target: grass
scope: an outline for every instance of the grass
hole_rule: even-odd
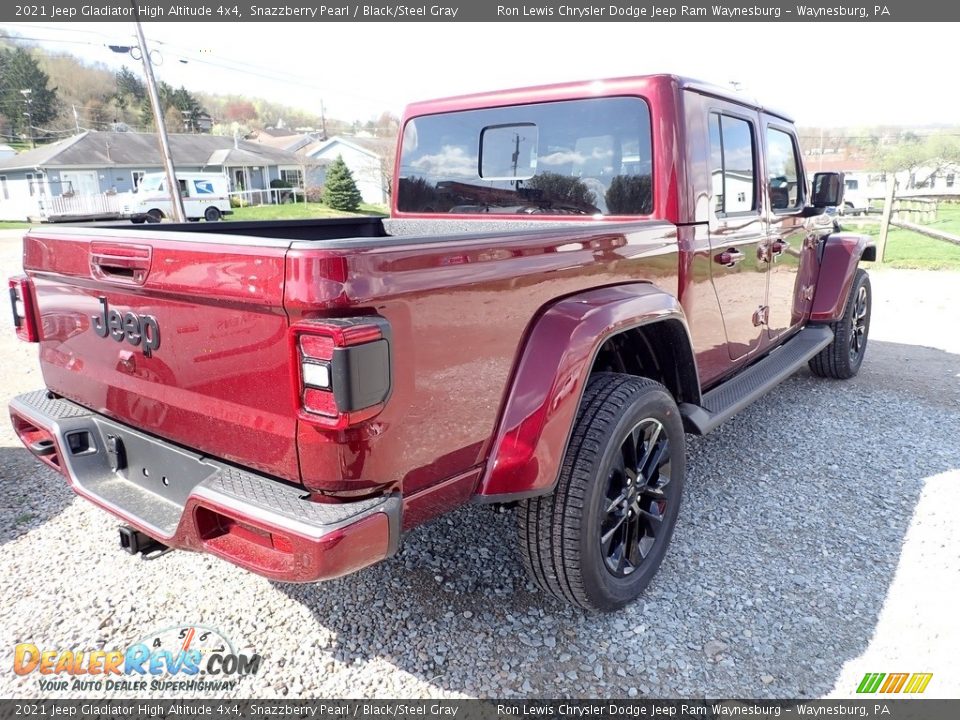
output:
[[[927,225],[928,227],[952,234],[960,236],[960,203],[940,203],[938,209],[938,220]]]
[[[0,221],[0,230],[7,229],[24,229],[30,227],[30,224],[28,223],[16,221]]]
[[[361,204],[358,213],[351,213],[334,210],[320,203],[286,203],[282,204],[254,206],[242,208],[234,208],[233,214],[229,216],[229,220],[253,221],[258,220],[286,220],[320,218],[353,217],[368,215],[382,215],[387,214],[387,209],[381,205]]]
[[[932,238],[899,228],[891,228],[888,236],[883,267],[935,270],[960,270],[960,246],[944,241]],[[960,206],[952,205],[941,205],[938,221],[929,226],[960,235],[960,229],[955,226],[960,223]],[[860,224],[842,221],[843,226],[855,232],[867,234],[877,238],[880,230],[878,223]]]

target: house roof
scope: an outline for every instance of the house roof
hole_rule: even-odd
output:
[[[144,133],[87,131],[58,142],[43,146],[0,161],[0,169],[134,166],[160,166],[162,162],[155,133]],[[231,137],[200,134],[171,134],[169,138],[174,164],[209,166],[234,165],[295,165],[302,162],[302,158],[291,152],[243,140],[235,142]]]
[[[292,152],[296,152],[317,141],[314,136],[304,133],[297,133],[291,132],[280,135],[270,131],[271,129],[256,131],[258,132],[246,138],[251,142],[273,148]]]
[[[379,158],[387,157],[393,153],[393,140],[386,138],[347,136],[334,136],[325,141],[318,142],[304,148],[300,152],[309,156],[313,157],[320,153],[337,144],[341,144],[349,146],[372,157]]]
[[[868,158],[850,157],[843,155],[806,155],[803,162],[809,173],[820,172],[873,172],[877,171]]]

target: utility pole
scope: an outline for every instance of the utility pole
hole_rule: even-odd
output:
[[[324,104],[322,99],[320,100],[321,114],[322,140],[328,139],[327,132],[325,116],[325,109]]]
[[[81,133],[79,121],[79,116],[75,104],[72,107],[75,121],[75,125],[77,134]]]
[[[24,113],[27,119],[28,125],[28,130],[31,144],[31,148],[36,148],[32,122],[32,99],[30,96],[33,90],[28,88],[20,90],[25,99],[26,109]]]
[[[173,218],[176,222],[182,223],[186,221],[185,211],[180,193],[168,140],[164,118],[148,49],[138,14],[138,0],[131,0],[134,13],[134,18],[146,79],[146,83],[149,97],[154,114],[161,155],[164,166],[171,203]]]

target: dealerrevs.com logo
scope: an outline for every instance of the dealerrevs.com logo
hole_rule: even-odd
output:
[[[30,643],[20,643],[15,647],[13,669],[18,676],[36,675],[41,691],[87,691],[128,692],[148,690],[191,691],[231,690],[235,688],[240,678],[258,673],[262,662],[262,655],[238,653],[229,639],[216,629],[197,625],[172,626],[152,633],[123,649],[107,650],[80,650],[46,649]]]

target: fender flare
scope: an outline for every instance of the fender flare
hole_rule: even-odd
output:
[[[505,502],[549,493],[556,484],[575,418],[592,365],[601,346],[610,337],[635,327],[668,321],[678,323],[695,370],[692,347],[683,308],[675,297],[649,283],[633,283],[592,290],[562,299],[541,313],[527,332],[521,355],[514,372],[483,476],[477,486],[475,500],[481,502]]]
[[[875,260],[876,249],[870,236],[851,233],[836,233],[826,237],[821,255],[819,275],[810,313],[810,322],[827,323],[834,322],[842,317],[858,263],[862,260]]]

